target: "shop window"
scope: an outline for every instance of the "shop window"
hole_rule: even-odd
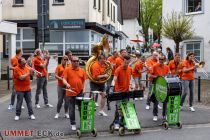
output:
[[[185,0],[186,6],[185,8],[186,10],[185,9],[186,13],[202,13],[203,11],[203,0]]]
[[[64,0],[54,0],[54,4],[63,4],[64,2]]]

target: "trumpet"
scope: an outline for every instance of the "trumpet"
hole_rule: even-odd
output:
[[[204,68],[205,64],[205,61],[199,61],[198,59],[194,58],[194,60],[193,60],[195,65],[198,65],[198,67],[203,74],[208,78],[208,74]]]
[[[25,66],[30,69],[34,72],[41,75],[42,77],[42,73],[33,68],[28,65]]]

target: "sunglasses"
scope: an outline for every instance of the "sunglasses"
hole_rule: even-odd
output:
[[[166,60],[164,59],[158,59],[161,60]]]
[[[68,61],[68,59],[63,59],[64,61]]]

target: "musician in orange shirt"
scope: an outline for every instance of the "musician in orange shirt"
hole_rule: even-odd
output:
[[[96,80],[98,80],[109,77],[109,76],[106,72],[105,74],[106,67],[105,62],[106,64],[106,58],[104,54],[100,54],[98,57],[98,61],[95,61],[91,67],[91,71],[92,77]],[[91,91],[98,91],[103,92],[99,95],[101,95],[101,98],[99,111],[98,115],[102,116],[106,116],[108,115],[104,112],[104,108],[106,100],[105,96],[106,94],[105,95],[106,90],[105,87],[105,83],[103,84],[95,83],[91,81],[90,82],[90,87]],[[95,99],[97,103],[97,95],[95,98]]]
[[[194,63],[194,59],[195,59],[194,53],[190,52],[191,53],[188,53],[185,61],[183,61],[182,66],[183,67],[181,79],[182,79],[182,88],[181,105],[181,109],[183,109],[183,104],[188,93],[189,93],[189,110],[193,112],[195,111],[194,106],[193,108],[193,103],[194,87],[194,82],[195,76],[194,71],[199,67],[198,65]]]
[[[41,94],[41,90],[43,90],[43,93],[44,103],[46,107],[53,107],[52,105],[48,103],[48,99],[47,86],[47,75],[48,77],[47,71],[47,67],[49,59],[44,60],[42,52],[40,49],[36,49],[35,51],[35,55],[36,55],[33,60],[33,65],[35,70],[39,72],[37,75],[37,86],[35,98],[35,107],[37,108],[41,108],[39,104],[39,95]]]
[[[11,58],[11,65],[10,69],[14,71],[15,68],[18,64],[18,59],[20,59],[22,57],[23,53],[22,49],[17,49],[16,51],[16,55],[15,56]],[[14,82],[13,84],[11,97],[11,101],[9,105],[8,110],[10,110],[14,108],[15,97],[16,97],[14,86]],[[14,81],[14,76],[13,78],[13,83]],[[23,105],[22,108],[24,108]]]
[[[116,69],[121,65],[123,64],[123,57],[127,54],[126,49],[121,49],[120,52],[120,56],[116,58]]]
[[[179,53],[176,53],[174,57],[174,59],[169,62],[168,66],[170,70],[170,74],[173,75],[180,77],[181,75],[181,70],[182,72],[181,67],[181,58]]]
[[[149,90],[147,98],[146,106],[146,110],[149,110],[150,108],[150,99],[148,98],[150,98],[153,82],[152,84],[153,78],[148,75],[151,75],[153,66],[158,62],[158,53],[157,52],[153,52],[152,57],[147,61],[146,62],[146,66],[148,70],[147,70],[149,85]]]
[[[110,78],[107,82],[106,93],[108,94],[110,89],[111,83],[113,79],[116,68],[116,58],[118,57],[118,53],[115,49],[115,51],[113,51],[113,55],[109,57],[108,58],[107,60],[110,64],[111,62],[112,68],[112,74]]]
[[[17,65],[14,69],[14,86],[16,91],[17,97],[16,114],[15,119],[16,121],[20,119],[19,118],[21,114],[21,108],[23,100],[24,97],[27,105],[28,111],[28,112],[30,119],[34,120],[35,119],[35,115],[34,117],[32,107],[31,94],[30,79],[30,75],[34,73],[29,69],[29,68],[25,66],[26,64],[26,60],[22,57],[18,59],[18,67]]]
[[[82,97],[84,96],[85,88],[86,75],[85,71],[81,68],[79,66],[79,58],[75,56],[73,56],[71,61],[72,63],[72,65],[68,67],[64,70],[63,77],[63,83],[66,87],[67,89],[66,91],[67,101],[69,105],[69,111],[70,121],[71,129],[75,131],[76,129],[75,112],[75,107],[76,103],[78,105],[79,113],[80,115],[81,107],[81,101],[77,100],[76,101],[76,97]],[[68,89],[71,89],[71,91],[68,91]]]
[[[63,73],[66,67],[67,67],[68,59],[69,61],[68,56],[65,55],[62,57],[61,64],[59,64],[56,68],[55,73],[55,77],[58,81],[57,89],[58,97],[57,108],[57,112],[54,118],[56,119],[59,118],[60,109],[61,109],[63,102],[64,100],[64,105],[65,117],[68,118],[69,118],[68,109],[68,105],[66,99],[66,91],[64,89],[65,87],[63,83]]]
[[[150,77],[155,78],[157,78],[159,76],[167,76],[165,75],[169,74],[169,67],[163,63],[166,61],[166,57],[164,55],[160,55],[159,58],[159,59],[158,63],[153,66],[152,73],[151,72]],[[154,103],[153,110],[153,121],[157,121],[158,119],[158,102],[154,94],[152,94],[150,98],[150,100]],[[166,107],[167,103],[165,101],[163,104],[163,113],[162,111],[163,118],[165,118],[166,112]]]

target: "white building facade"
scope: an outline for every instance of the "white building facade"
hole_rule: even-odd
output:
[[[182,55],[183,58],[185,58],[187,53],[190,52],[194,52],[196,57],[199,61],[203,60],[206,62],[205,67],[206,70],[209,74],[210,70],[210,61],[208,61],[210,52],[210,7],[210,1],[208,0],[178,0],[174,1],[170,0],[163,0],[163,17],[166,17],[167,14],[171,14],[172,11],[181,12],[186,16],[191,16],[193,20],[193,25],[194,31],[195,33],[193,38],[189,40],[186,40],[180,43],[180,51]],[[170,47],[173,50],[175,50],[175,44],[173,41],[163,37],[162,42],[164,52],[166,47]]]
[[[97,42],[101,41],[101,38],[105,33],[109,35],[109,39],[110,45],[113,49],[117,49],[123,40],[118,39],[122,36],[118,32],[121,28],[121,23],[119,23],[117,19],[118,11],[118,7],[116,0],[51,0],[47,1],[39,0],[3,0],[3,9],[4,13],[3,15],[3,19],[16,22],[18,26],[16,43],[18,48],[23,48],[23,51],[25,54],[33,52],[37,48],[42,47],[43,41],[41,40],[45,40],[44,43],[45,49],[49,50],[50,53],[56,53],[60,56],[64,55],[66,50],[70,50],[76,55],[80,57],[84,57],[88,58],[91,53],[91,46]],[[4,41],[7,42],[7,37]]]

